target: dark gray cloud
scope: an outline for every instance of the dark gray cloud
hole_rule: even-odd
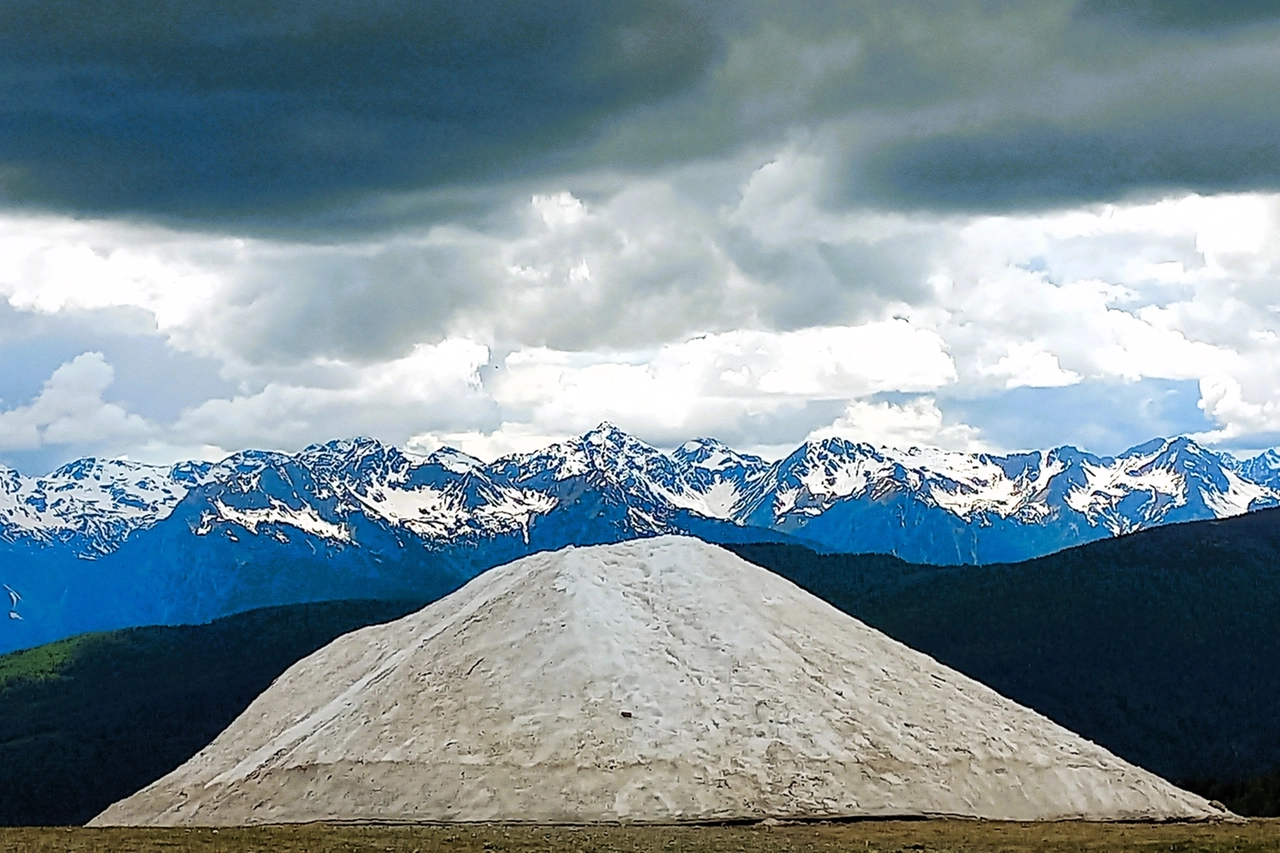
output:
[[[484,0],[108,0],[13,0],[0,6],[0,185],[11,202],[103,212],[133,211],[193,217],[264,216],[357,197],[371,190],[423,187],[515,174],[576,143],[603,119],[621,110],[666,97],[697,82],[718,48],[712,30],[693,4],[679,0]]]
[[[1183,30],[1204,31],[1280,19],[1280,3],[1275,0],[1081,0],[1076,11],[1079,18],[1087,20],[1093,18],[1120,19],[1139,26],[1159,30]]]
[[[951,62],[933,69],[956,72],[951,84],[934,84],[935,110],[916,110],[850,154],[847,199],[890,207],[972,211],[1047,207],[1191,191],[1210,193],[1280,188],[1280,80],[1275,59],[1280,42],[1280,2],[1240,2],[1209,0],[1084,0],[1072,6],[1047,3],[1001,22],[982,64]],[[959,26],[956,38],[975,46],[975,33]]]
[[[1145,191],[1274,188],[1280,181],[1280,75],[1274,59],[1280,39],[1280,3],[1257,0],[955,0],[807,2],[670,0],[424,0],[109,0],[14,0],[0,5],[0,199],[42,208],[177,217],[238,226],[337,232],[426,219],[482,218],[511,193],[584,173],[654,171],[776,147],[796,133],[821,141],[842,178],[831,202],[896,208],[985,209],[1107,200]]]
[[[1207,109],[1161,125],[1090,131],[1036,123],[969,134],[943,134],[917,141],[889,144],[875,154],[869,171],[871,192],[894,205],[989,210],[1111,200],[1125,195],[1185,191],[1212,192],[1280,189],[1280,117],[1248,119],[1220,109]]]

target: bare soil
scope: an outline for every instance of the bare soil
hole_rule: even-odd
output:
[[[997,853],[1101,851],[1148,851],[1152,853],[1214,853],[1230,851],[1280,851],[1280,820],[1255,819],[1246,823],[1188,824],[1012,823],[963,820],[878,821],[761,826],[603,826],[581,827],[513,825],[417,826],[351,826],[313,825],[210,829],[160,828],[0,828],[0,851],[19,853],[174,853],[366,853],[497,853],[501,851],[573,851],[577,853],[744,853],[828,851],[936,851],[940,853]]]
[[[827,818],[942,814],[993,820],[1200,820],[1222,816],[1224,811],[869,627],[777,575],[691,536],[660,537],[535,554],[488,571],[445,598],[401,620],[347,634],[293,665],[196,757],[90,820],[93,826],[224,826],[292,822],[528,822],[546,825],[731,821],[773,815]]]

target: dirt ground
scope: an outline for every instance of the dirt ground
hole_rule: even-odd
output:
[[[745,853],[827,851],[926,851],[1012,853],[1027,851],[1139,851],[1189,853],[1228,851],[1280,851],[1280,820],[1253,820],[1243,824],[1091,824],[1074,822],[1027,824],[940,820],[936,821],[878,821],[770,826],[686,827],[595,826],[583,828],[499,825],[437,826],[278,826],[238,829],[144,829],[0,828],[0,851],[100,853],[128,853],[190,851],[194,853],[386,853],[494,853],[498,851],[571,851],[575,853],[638,853],[676,851],[695,853]]]

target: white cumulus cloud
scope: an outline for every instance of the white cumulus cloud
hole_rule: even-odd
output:
[[[452,428],[491,417],[492,405],[481,388],[478,370],[490,357],[486,346],[464,339],[450,339],[435,345],[420,345],[404,358],[362,367],[339,364],[318,365],[317,377],[328,373],[327,383],[271,382],[254,393],[210,400],[184,412],[170,430],[178,442],[189,443],[197,441],[231,450],[249,447],[289,449],[335,437],[365,434],[402,444],[423,430]]]
[[[980,438],[980,431],[965,423],[947,423],[935,400],[930,397],[920,397],[901,404],[887,402],[853,401],[836,421],[809,434],[809,440],[837,437],[875,445],[899,448],[924,447],[936,447],[953,450],[974,452],[992,449]]]
[[[113,383],[114,371],[100,352],[87,352],[58,367],[48,379],[37,397],[28,404],[0,411],[0,450],[32,450],[47,445],[105,446],[117,451],[135,442],[142,442],[155,433],[154,426],[138,415],[130,413],[117,404],[104,401],[103,392]]]
[[[1090,385],[1172,380],[1198,389],[1210,440],[1235,443],[1277,430],[1270,403],[1280,391],[1280,195],[1257,193],[1181,197],[1033,213],[939,215],[876,211],[831,201],[832,157],[822,134],[797,134],[773,150],[753,150],[691,168],[643,176],[584,177],[499,193],[484,217],[326,243],[204,234],[138,224],[9,213],[0,220],[0,293],[13,311],[35,318],[61,314],[113,322],[111,310],[129,308],[174,350],[213,360],[225,385],[175,418],[122,407],[118,435],[143,435],[148,448],[294,447],[339,435],[369,433],[391,441],[458,442],[491,454],[582,431],[607,418],[656,442],[676,443],[698,433],[734,437],[746,446],[783,446],[841,418],[840,429],[956,446],[984,440],[984,402],[1024,389],[1074,388],[1086,400]],[[7,447],[43,446],[70,429],[9,416]],[[962,398],[968,432],[945,433]],[[925,395],[912,404],[882,402],[885,394]]]
[[[930,391],[951,383],[957,375],[941,338],[904,320],[888,320],[855,326],[818,327],[787,332],[739,331],[705,335],[663,346],[654,351],[619,355],[574,353],[535,347],[511,353],[485,385],[503,410],[549,434],[577,433],[605,418],[642,432],[671,439],[706,432],[721,432],[749,417],[797,407],[811,401],[842,400],[891,390]]]

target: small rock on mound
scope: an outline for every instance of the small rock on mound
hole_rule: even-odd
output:
[[[209,746],[177,770],[97,816],[94,825],[215,825],[317,821],[399,821],[660,822],[787,818],[953,815],[1001,819],[1205,819],[1225,813],[827,605],[784,579],[693,538],[663,537],[535,555],[489,571],[448,597],[396,622],[347,634],[292,667]]]

